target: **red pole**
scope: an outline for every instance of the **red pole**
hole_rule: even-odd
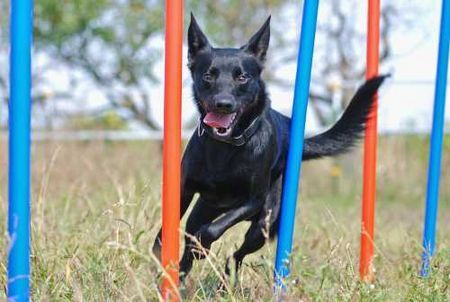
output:
[[[164,129],[163,174],[162,209],[162,254],[161,258],[162,264],[168,274],[163,280],[162,285],[162,294],[165,300],[178,301],[177,287],[179,282],[179,271],[178,267],[179,255],[179,232],[180,210],[181,156],[181,112],[182,68],[183,24],[184,17],[183,10],[183,0],[166,0],[165,35],[165,54]]]
[[[362,279],[371,282],[374,278],[373,260],[374,252],[374,231],[375,211],[376,189],[376,172],[377,150],[377,115],[378,105],[377,96],[375,96],[374,105],[367,123],[365,135],[364,151],[363,185],[362,214],[360,256],[360,275]],[[367,61],[366,78],[371,78],[378,75],[379,55],[380,8],[380,0],[368,0],[368,23],[367,46]]]

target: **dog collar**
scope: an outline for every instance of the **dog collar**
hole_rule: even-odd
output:
[[[242,134],[234,137],[224,138],[220,138],[214,135],[212,128],[210,126],[206,125],[200,120],[197,130],[197,135],[200,137],[205,132],[213,139],[226,143],[236,146],[242,146],[254,135],[258,128],[260,124],[260,117],[255,118],[251,124],[244,130]]]

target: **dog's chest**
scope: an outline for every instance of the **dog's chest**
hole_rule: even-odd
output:
[[[196,191],[200,193],[203,198],[215,204],[220,207],[227,207],[232,205],[251,195],[252,187],[254,187],[254,176],[255,170],[244,164],[238,164],[233,160],[226,161],[222,158],[215,161],[209,161],[205,160],[202,165],[196,165],[196,170],[189,171],[189,182],[194,185]]]
[[[186,184],[196,192],[200,193],[202,197],[220,207],[228,207],[245,200],[252,196],[264,186],[265,180],[270,178],[270,162],[266,157],[267,153],[263,150],[260,152],[255,152],[255,143],[248,144],[244,147],[237,147],[208,141],[208,143],[200,145],[202,148],[194,149],[188,154],[185,168]]]
[[[225,165],[220,167],[218,166],[211,166],[205,165],[199,172],[191,174],[198,184],[200,184],[202,189],[214,191],[234,191],[239,192],[244,191],[251,186],[253,180],[252,171],[244,165],[234,166]]]

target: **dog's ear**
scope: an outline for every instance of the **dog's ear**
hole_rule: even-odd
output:
[[[208,50],[211,48],[207,38],[200,28],[193,14],[191,12],[191,20],[188,31],[188,59],[190,63],[198,53],[203,50]]]
[[[253,55],[257,58],[262,62],[265,62],[266,54],[268,49],[270,38],[270,22],[271,16],[269,16],[263,25],[258,31],[257,33],[253,35],[247,44],[242,47],[244,51]]]

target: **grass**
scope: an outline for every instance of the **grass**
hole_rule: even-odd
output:
[[[161,166],[160,145],[148,142],[81,142],[77,143],[36,143],[33,148],[32,293],[34,301],[156,301],[160,299],[157,288],[162,275],[161,267],[150,251],[155,234],[160,225],[160,174]],[[445,168],[450,166],[450,137],[446,137],[444,153],[438,239],[438,252],[433,260],[433,272],[428,279],[418,277],[420,263],[423,204],[426,182],[428,142],[424,137],[412,136],[404,137],[395,136],[382,138],[380,142],[378,193],[376,225],[376,281],[372,284],[361,283],[358,279],[359,234],[360,228],[361,150],[349,156],[306,163],[302,172],[303,178],[299,202],[292,267],[286,301],[450,301],[450,224],[450,175]],[[181,291],[184,301],[272,301],[272,274],[275,243],[267,244],[262,250],[247,258],[245,264],[234,285],[230,285],[228,293],[218,294],[217,287],[223,270],[225,257],[231,254],[242,238],[247,223],[242,223],[229,231],[213,247],[213,252],[208,260],[198,262]],[[5,300],[7,238],[6,229],[6,176],[7,160],[2,151],[0,160],[2,164],[0,214],[0,231],[4,238],[0,243],[0,300]]]

